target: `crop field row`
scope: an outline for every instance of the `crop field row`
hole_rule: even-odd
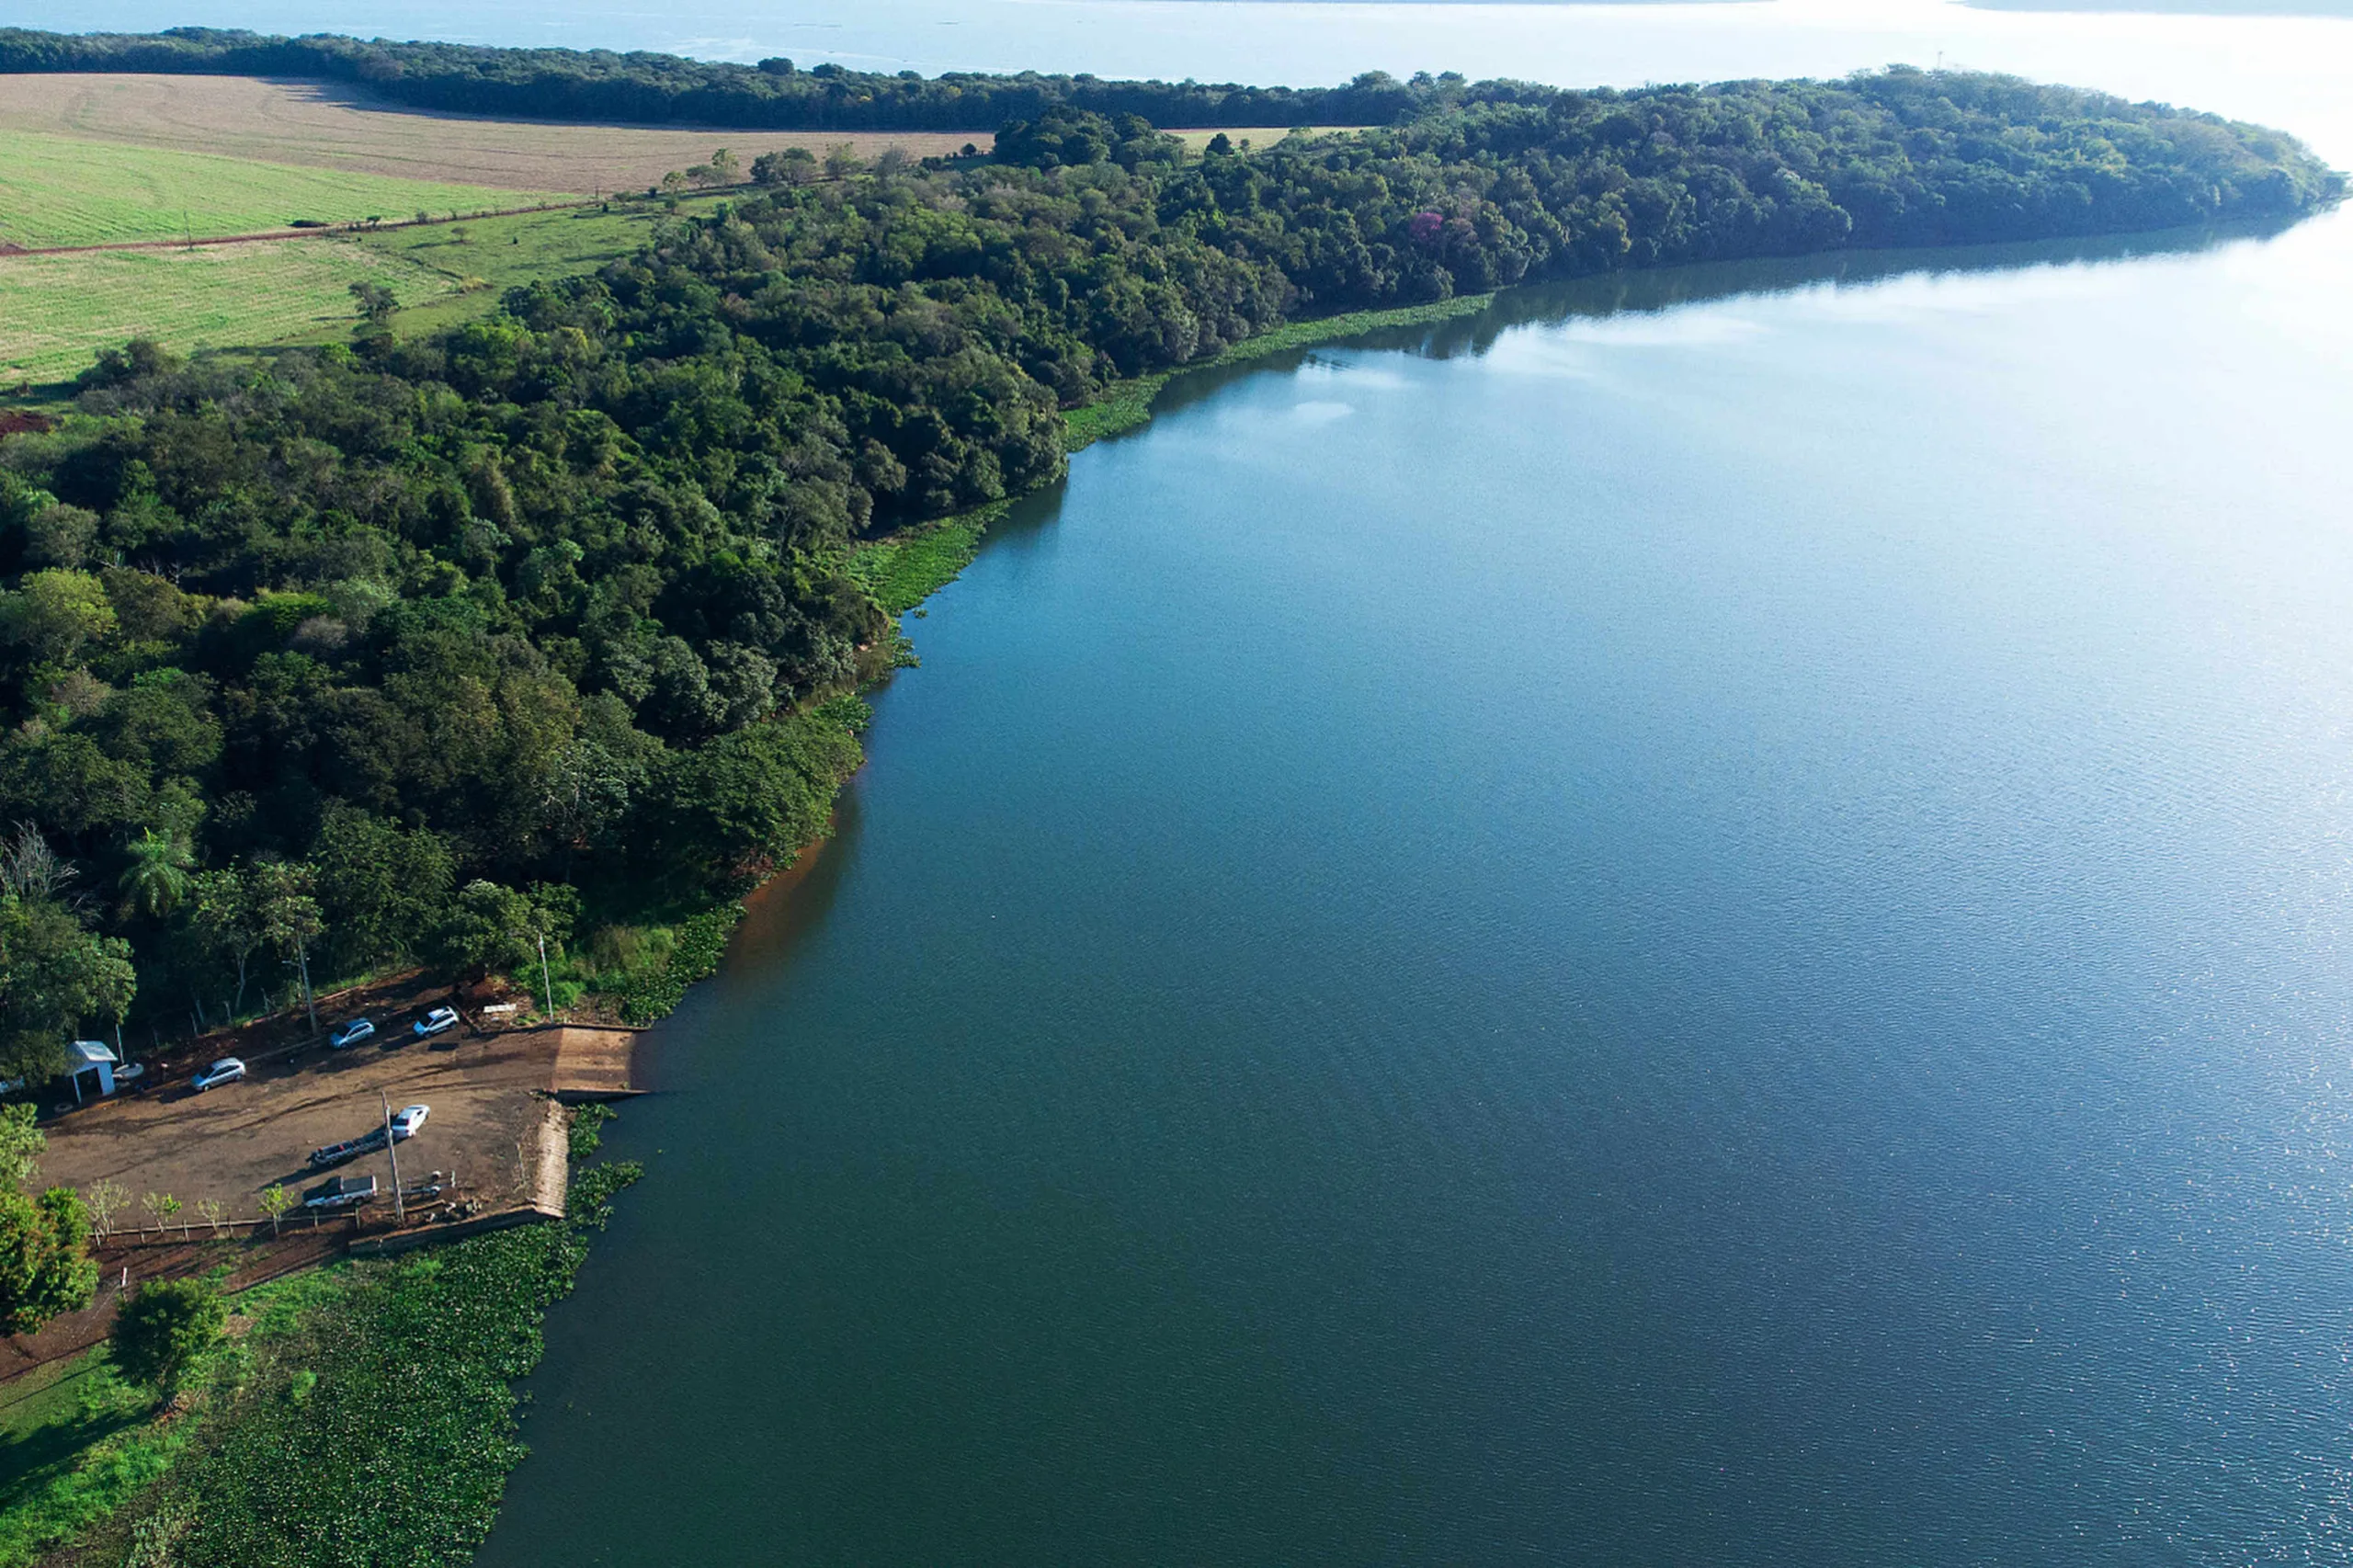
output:
[[[210,347],[268,344],[302,335],[346,335],[357,318],[349,286],[363,279],[391,287],[404,301],[426,301],[456,291],[458,281],[395,256],[342,240],[305,239],[182,249],[0,256],[0,394],[27,381],[36,385],[68,379],[89,365],[97,350],[134,336],[152,336],[176,353]]]
[[[198,153],[85,140],[48,132],[17,131],[7,137],[7,156],[0,162],[0,244],[28,248],[197,238],[286,228],[299,220],[340,223],[377,216],[392,219],[570,199],[568,196],[289,165]]]
[[[40,133],[417,179],[586,195],[645,189],[667,172],[702,163],[722,144],[746,164],[762,153],[794,145],[823,151],[847,142],[867,158],[893,144],[917,156],[991,144],[987,131],[880,132],[713,131],[519,121],[432,114],[376,105],[342,85],[238,77],[63,74],[0,76],[0,133]],[[513,199],[472,205],[518,205]]]

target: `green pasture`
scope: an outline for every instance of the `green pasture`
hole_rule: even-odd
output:
[[[506,215],[461,223],[380,231],[359,235],[358,243],[372,253],[438,277],[447,286],[437,295],[399,293],[404,307],[393,323],[404,338],[494,312],[506,290],[536,280],[591,273],[642,248],[663,218],[704,215],[729,199],[724,196],[681,199],[674,214],[658,203],[617,201],[563,210]]]
[[[559,193],[537,193],[277,164],[28,131],[11,131],[0,167],[0,244],[34,248],[207,237],[286,228],[298,220],[335,222],[414,218],[421,210],[438,216],[578,199]]]
[[[272,344],[303,333],[346,336],[356,319],[350,284],[366,279],[392,288],[403,301],[426,301],[452,291],[453,279],[342,239],[317,238],[166,250],[97,251],[43,256],[0,256],[0,397],[23,382],[40,384],[65,380],[88,366],[98,349],[144,335],[180,354],[200,347]]]
[[[152,337],[174,352],[347,340],[358,323],[349,286],[366,279],[391,289],[401,304],[394,329],[405,337],[494,312],[506,289],[532,280],[590,272],[637,251],[666,212],[659,203],[614,203],[326,236],[177,249],[82,252],[50,256],[0,256],[0,398],[25,381],[36,387],[63,381],[88,366],[97,351],[136,336]],[[707,212],[725,197],[682,200],[676,216]]]

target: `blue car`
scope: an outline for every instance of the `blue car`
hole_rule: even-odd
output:
[[[363,1017],[347,1022],[332,1032],[328,1039],[329,1048],[341,1050],[373,1037],[377,1028],[371,1020]]]

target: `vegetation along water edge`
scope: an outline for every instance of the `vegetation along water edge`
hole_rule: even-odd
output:
[[[649,1020],[717,964],[743,892],[816,841],[861,754],[865,689],[907,659],[897,619],[962,567],[1004,506],[1063,476],[1069,451],[1139,423],[1171,374],[1386,325],[1448,318],[1516,284],[1701,261],[2143,231],[2235,219],[2290,220],[2338,199],[2342,179],[2276,131],[2001,76],[1898,70],[1846,79],[1585,93],[1431,79],[1376,130],[1194,149],[1144,119],[1055,102],[999,126],[991,157],[769,165],[757,189],[645,219],[642,242],[587,270],[516,277],[491,311],[404,334],[398,302],[358,287],[347,342],[188,358],[149,340],[108,349],[78,378],[71,411],[0,440],[0,1077],[45,1078],[75,1036],[124,1027],[179,1032],[251,1015],[282,964],[319,982],[418,966],[461,986],[539,968],[549,1003]],[[486,1528],[516,1447],[510,1381],[536,1358],[538,1314],[577,1267],[578,1227],[550,1225],[346,1272],[341,1305],[190,1425],[185,1449],[108,1513],[117,1546],[157,1562],[458,1562]],[[13,1210],[28,1260],[72,1263],[77,1197]],[[273,1468],[290,1445],[346,1444],[356,1461],[328,1487]],[[85,1287],[70,1266],[31,1271],[34,1318]],[[376,1432],[361,1413],[413,1399],[418,1426]],[[460,1449],[424,1497],[410,1455]],[[440,1365],[446,1400],[412,1381]]]
[[[120,1352],[90,1351],[34,1409],[5,1413],[12,1444],[44,1449],[45,1466],[17,1465],[0,1522],[0,1563],[236,1565],[244,1568],[462,1562],[490,1528],[507,1472],[520,1457],[516,1382],[540,1360],[544,1310],[569,1290],[618,1192],[642,1174],[634,1162],[592,1162],[608,1108],[590,1105],[573,1113],[573,1183],[565,1221],[502,1232],[396,1259],[343,1262],[245,1291],[226,1301],[228,1332],[206,1342],[179,1378],[180,1394],[167,1403],[122,1369]]]

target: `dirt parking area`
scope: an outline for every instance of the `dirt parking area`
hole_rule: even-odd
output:
[[[393,1153],[381,1149],[324,1172],[305,1164],[311,1150],[360,1136],[383,1124],[384,1108],[425,1104],[431,1108],[422,1131],[396,1149],[403,1184],[415,1186],[437,1171],[493,1210],[539,1203],[560,1207],[561,1191],[549,1192],[548,1091],[558,1044],[553,1032],[524,1031],[474,1035],[460,1029],[424,1042],[408,1039],[404,1025],[387,1024],[383,1036],[341,1051],[313,1048],[287,1061],[255,1064],[248,1078],[199,1094],[181,1081],[50,1120],[40,1179],[86,1191],[102,1178],[121,1184],[131,1197],[118,1229],[132,1230],[147,1219],[141,1201],[150,1192],[178,1198],[185,1220],[197,1220],[201,1200],[218,1200],[234,1221],[258,1218],[263,1189],[278,1183],[298,1192],[333,1175],[374,1176],[389,1199]]]

